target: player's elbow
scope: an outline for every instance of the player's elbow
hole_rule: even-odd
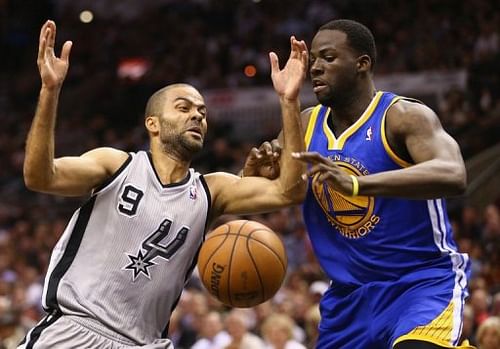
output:
[[[25,174],[24,176],[24,180],[25,186],[29,189],[33,191],[43,191],[44,186],[42,181],[35,177],[37,176],[27,175]]]
[[[49,180],[45,178],[37,171],[35,171],[26,167],[23,170],[23,175],[25,186],[29,189],[33,191],[43,192],[47,190],[49,186]]]
[[[449,175],[450,181],[449,185],[450,187],[450,195],[455,195],[457,196],[462,195],[465,193],[467,186],[467,179],[465,167],[463,164],[455,164],[450,167]]]

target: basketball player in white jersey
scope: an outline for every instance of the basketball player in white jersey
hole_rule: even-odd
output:
[[[72,42],[64,43],[60,59],[54,55],[56,28],[54,21],[47,21],[41,28],[38,61],[42,85],[36,112],[27,140],[24,174],[26,185],[33,190],[57,195],[72,196],[90,195],[88,201],[75,212],[62,236],[53,251],[45,281],[42,303],[48,314],[38,325],[29,331],[19,348],[151,348],[173,348],[166,335],[170,315],[194,266],[209,221],[222,214],[246,214],[273,210],[300,203],[305,196],[305,183],[300,178],[305,169],[300,161],[292,160],[291,153],[302,151],[304,146],[298,95],[307,69],[307,49],[304,42],[291,37],[291,54],[284,68],[280,70],[277,55],[270,53],[272,82],[280,100],[285,140],[281,159],[281,176],[274,180],[258,177],[240,177],[226,173],[214,173],[203,176],[189,167],[193,155],[201,149],[207,129],[207,110],[203,98],[195,88],[186,84],[170,85],[154,93],[147,102],[145,124],[150,137],[150,152],[129,153],[111,148],[97,148],[77,157],[54,158],[54,133],[59,93],[68,69]]]

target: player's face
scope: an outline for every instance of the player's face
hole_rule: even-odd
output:
[[[316,95],[319,102],[325,105],[332,105],[338,103],[342,103],[345,98],[350,95],[352,90],[355,89],[357,76],[357,56],[354,50],[350,47],[345,33],[337,30],[321,30],[314,37],[311,45],[310,56],[310,73],[313,86],[313,90]]]
[[[192,155],[201,150],[207,130],[207,123],[206,118],[207,110],[203,98],[197,90],[187,86],[174,88],[167,92],[164,111],[160,119],[160,140],[165,146],[170,147],[179,152],[186,153]]]

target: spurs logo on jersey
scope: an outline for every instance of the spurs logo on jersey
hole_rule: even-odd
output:
[[[136,256],[127,254],[130,262],[124,269],[133,271],[133,280],[135,281],[141,273],[149,279],[150,279],[149,268],[157,264],[152,260],[157,257],[160,257],[168,261],[185,241],[189,228],[183,226],[178,232],[174,239],[166,245],[162,244],[163,241],[167,240],[170,230],[172,224],[171,220],[166,219],[160,224],[159,228],[146,238],[143,242]]]
[[[330,223],[346,238],[354,239],[362,237],[368,234],[379,222],[380,218],[373,214],[375,199],[372,197],[362,196],[352,197],[346,196],[336,191],[333,186],[326,182],[318,182],[315,177],[313,180],[313,192],[316,199],[324,211]],[[367,170],[357,161],[351,158],[346,158],[342,159],[337,154],[332,160],[345,171],[349,174],[358,176],[364,174],[368,174]]]

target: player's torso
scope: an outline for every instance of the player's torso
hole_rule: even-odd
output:
[[[450,264],[450,258],[440,258],[443,254],[455,253],[455,245],[451,237],[451,232],[443,200],[408,200],[392,198],[359,196],[353,197],[341,195],[330,185],[312,180],[308,192],[304,205],[304,218],[316,253],[322,266],[336,285],[355,287],[373,281],[393,280],[409,272],[416,272],[430,262]],[[384,120],[387,109],[400,98],[388,92],[378,92],[367,109],[358,121],[336,138],[328,125],[327,118],[329,111],[325,106],[318,106],[313,110],[306,134],[306,143],[309,151],[315,151],[333,160],[349,174],[360,176],[398,169],[409,165],[392,151],[385,137]]]
[[[203,177],[191,170],[186,180],[173,185],[163,186],[157,176],[148,153],[140,152],[133,155],[104,188],[98,191],[74,215],[53,252],[44,290],[44,305],[50,308],[59,307],[64,313],[86,316],[96,319],[110,328],[140,342],[159,337],[167,324],[172,310],[195,263],[195,257],[203,240],[210,200]]]

